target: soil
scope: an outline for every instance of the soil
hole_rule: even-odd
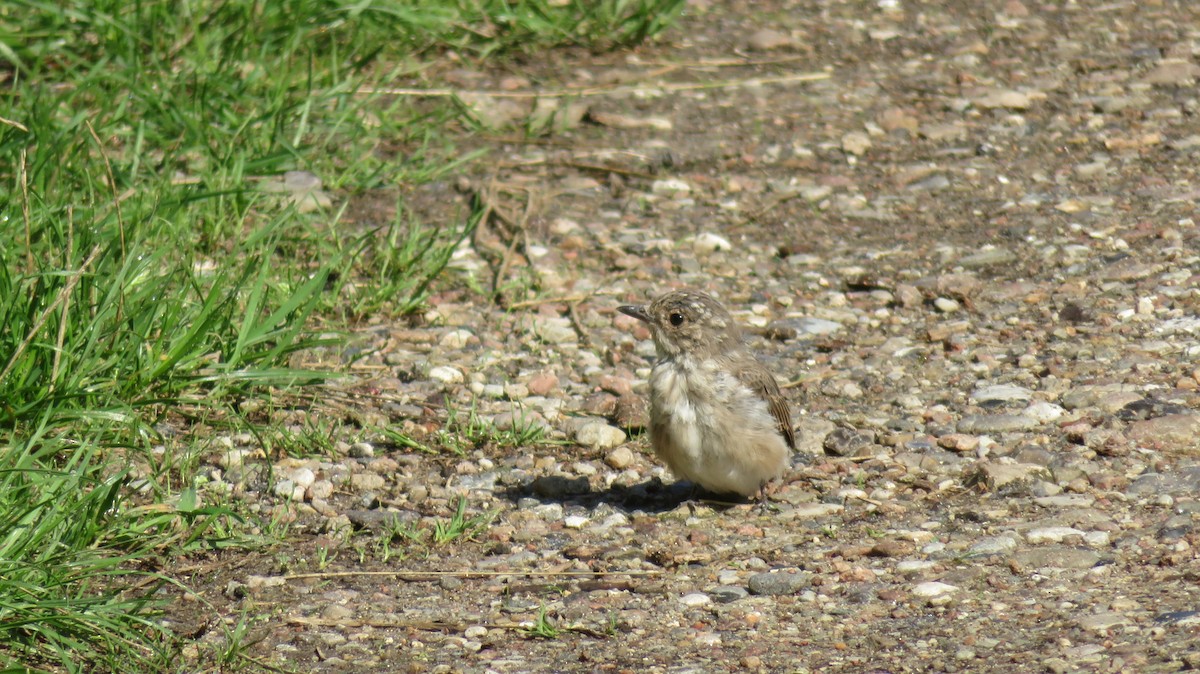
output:
[[[810,0],[803,2],[691,2],[680,23],[651,46],[602,54],[566,50],[492,71],[447,62],[404,87],[445,86],[500,93],[588,89],[556,100],[557,131],[530,138],[513,129],[528,121],[530,99],[483,96],[474,106],[479,119],[513,118],[483,137],[490,156],[468,178],[411,190],[408,199],[426,222],[460,221],[471,199],[484,199],[492,213],[457,255],[423,315],[403,324],[368,321],[356,343],[355,379],[329,392],[327,404],[287,412],[297,428],[316,418],[345,423],[328,457],[256,459],[254,438],[231,437],[208,457],[212,481],[288,532],[286,548],[195,556],[173,571],[191,589],[167,618],[193,640],[185,661],[206,664],[241,619],[250,626],[241,652],[266,667],[305,672],[720,672],[1176,671],[1200,668],[1200,374],[1197,309],[1200,4],[1185,2]],[[795,465],[766,508],[695,493],[661,466],[644,436],[646,377],[655,355],[643,327],[614,309],[680,287],[699,287],[719,297],[747,327],[747,341],[786,385],[800,442]],[[359,225],[386,220],[393,194],[343,195]],[[355,425],[381,421],[437,453],[374,438],[355,443]],[[481,526],[438,543],[462,498]],[[496,430],[515,424],[545,428],[538,440]]]

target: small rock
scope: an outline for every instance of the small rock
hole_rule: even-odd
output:
[[[696,255],[702,257],[710,255],[716,252],[732,250],[732,245],[730,241],[724,237],[714,233],[705,232],[696,236],[692,244],[693,251]]]
[[[628,395],[632,393],[632,383],[628,378],[610,375],[604,375],[599,378],[599,387],[603,390],[618,396]]]
[[[465,378],[463,372],[456,368],[448,366],[438,366],[431,368],[429,374],[429,378],[434,381],[447,385],[462,384]]]
[[[863,448],[874,444],[875,439],[873,433],[845,428],[838,428],[828,434],[823,443],[823,448],[827,454],[835,456],[852,456],[857,451]]]
[[[1032,569],[1049,568],[1078,569],[1089,569],[1095,566],[1101,559],[1100,555],[1094,551],[1072,547],[1058,546],[1047,546],[1017,552],[1014,556],[1014,560],[1018,565]]]
[[[690,185],[685,181],[678,179],[655,180],[651,186],[652,193],[673,198],[690,193],[691,189]]]
[[[995,415],[971,415],[963,417],[957,424],[957,429],[959,433],[981,434],[1019,432],[1035,428],[1040,424],[1034,419],[1022,414],[999,414]]]
[[[290,477],[291,481],[298,487],[306,489],[312,485],[316,479],[315,473],[310,469],[306,467],[302,467],[293,471]]]
[[[747,46],[752,51],[769,51],[792,47],[796,44],[792,37],[782,32],[771,29],[760,29],[752,34],[747,41]]]
[[[559,345],[575,343],[579,340],[577,334],[569,318],[553,316],[538,316],[533,319],[532,332],[537,338],[546,343]]]
[[[563,523],[564,527],[571,529],[581,529],[588,524],[590,520],[586,517],[575,515],[570,515],[564,518]]]
[[[1032,529],[1025,534],[1026,541],[1032,544],[1039,544],[1049,542],[1056,543],[1060,543],[1067,538],[1072,537],[1083,537],[1086,532],[1071,527],[1059,526],[1054,527],[1043,527]]]
[[[317,480],[307,490],[306,495],[309,500],[316,500],[327,501],[333,495],[334,489],[333,483],[329,480]]]
[[[1200,65],[1184,60],[1168,60],[1163,62],[1144,76],[1142,82],[1156,86],[1192,86],[1200,76]]]
[[[977,389],[971,394],[971,398],[977,402],[1001,401],[1005,402],[1012,401],[1022,401],[1031,399],[1032,395],[1032,391],[1023,387],[1012,385],[994,385],[982,387]]]
[[[819,336],[831,334],[841,331],[845,327],[840,323],[830,320],[815,318],[802,318],[794,322],[793,326],[800,335],[815,336]]]
[[[1018,482],[1029,481],[1035,478],[1046,479],[1052,479],[1049,470],[1042,466],[1034,464],[1004,464],[989,462],[983,462],[975,466],[965,474],[967,485],[982,483],[990,490],[996,490]]]
[[[1125,616],[1118,613],[1110,612],[1105,612],[1097,614],[1086,616],[1078,620],[1079,626],[1085,630],[1101,632],[1107,632],[1108,630],[1130,624],[1130,620]]]
[[[627,430],[639,430],[648,427],[650,422],[649,415],[649,407],[647,401],[641,396],[633,393],[619,397],[616,401],[614,410],[610,416],[615,424],[620,428]]]
[[[468,330],[462,329],[457,329],[446,333],[441,339],[439,343],[443,348],[455,350],[460,350],[466,347],[471,339],[474,338],[474,334]]]
[[[872,143],[869,136],[865,133],[861,132],[851,132],[844,135],[841,142],[842,148],[846,153],[855,156],[861,156],[867,152],[871,147]]]
[[[356,491],[366,492],[380,489],[385,485],[386,481],[383,476],[373,473],[356,473],[350,476],[350,486]]]
[[[912,591],[915,596],[923,598],[933,598],[949,594],[958,591],[959,587],[937,581],[927,581],[914,586]]]
[[[734,602],[746,598],[750,593],[743,587],[731,585],[724,585],[710,589],[707,593],[715,602],[724,604]]]
[[[621,446],[614,449],[606,455],[605,462],[611,467],[618,470],[622,470],[629,467],[634,461],[635,457],[632,451],[627,447]]]
[[[1011,90],[994,91],[972,101],[976,106],[985,109],[1003,108],[1017,110],[1024,110],[1030,107],[1032,100],[1029,94]]]
[[[1200,449],[1200,415],[1189,413],[1169,414],[1153,419],[1138,421],[1130,425],[1126,431],[1126,436],[1141,446],[1154,449],[1179,451]]]
[[[1047,424],[1055,421],[1062,417],[1066,412],[1061,406],[1051,403],[1043,401],[1039,401],[1031,404],[1022,411],[1021,414],[1035,420],[1039,424]]]
[[[747,585],[749,592],[756,595],[776,596],[793,594],[809,586],[812,579],[812,573],[793,570],[779,570],[781,571],[758,573],[749,577]]]
[[[967,552],[968,557],[990,556],[997,555],[1006,555],[1016,550],[1018,543],[1015,537],[1011,536],[1001,535],[982,539],[971,545]]]
[[[679,600],[681,604],[688,607],[695,608],[708,605],[712,603],[712,599],[707,594],[696,592],[698,593],[690,593],[683,596]]]
[[[604,422],[594,421],[583,424],[576,432],[575,438],[578,443],[587,447],[603,449],[615,447],[625,442],[626,438],[625,432]]]
[[[961,308],[961,304],[957,301],[946,297],[936,297],[933,303],[935,308],[942,313],[952,313],[957,311]]]
[[[548,372],[543,372],[535,375],[529,379],[526,385],[531,394],[537,396],[545,396],[558,388],[559,382],[555,374]]]
[[[967,269],[1011,263],[1017,259],[1017,255],[1013,251],[1003,248],[990,248],[965,257],[958,261],[959,265]]]

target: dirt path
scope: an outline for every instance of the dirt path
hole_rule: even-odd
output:
[[[256,471],[228,471],[234,493],[290,523],[294,547],[249,558],[200,560],[188,581],[233,624],[249,616],[248,655],[290,671],[506,672],[935,671],[1173,671],[1200,668],[1200,425],[1196,213],[1200,143],[1200,5],[1187,2],[820,2],[697,2],[666,40],[633,54],[567,54],[558,66],[528,62],[519,73],[476,73],[471,89],[533,88],[610,87],[610,92],[573,99],[588,111],[579,125],[537,142],[494,143],[487,168],[471,185],[494,205],[494,216],[463,252],[420,326],[381,326],[363,334],[379,352],[362,367],[352,416],[385,414],[394,428],[434,447],[451,435],[471,438],[460,454],[433,455],[381,442],[342,446],[337,458],[279,461],[271,485]],[[788,388],[802,451],[771,512],[693,502],[629,428],[644,423],[645,378],[654,353],[643,328],[613,309],[683,285],[716,293],[752,331],[749,340]],[[459,212],[466,194],[449,183],[423,192],[415,202],[428,220]],[[175,619],[209,645],[223,642],[222,630],[183,611]],[[454,537],[453,517],[459,497],[487,523]],[[499,277],[500,305],[467,288],[488,291]],[[293,487],[304,503],[280,506]],[[533,443],[526,426],[546,429]]]

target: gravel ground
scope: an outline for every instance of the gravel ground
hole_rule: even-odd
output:
[[[473,90],[621,85],[606,95],[579,98],[567,128],[545,142],[493,145],[491,172],[468,184],[435,185],[414,198],[426,218],[450,217],[473,192],[492,204],[495,216],[457,254],[444,284],[419,322],[365,327],[355,348],[354,382],[330,394],[350,421],[386,424],[431,447],[468,434],[472,440],[435,454],[392,444],[339,442],[327,458],[266,460],[252,437],[217,438],[207,464],[209,486],[290,527],[294,549],[201,560],[182,579],[197,589],[171,618],[186,632],[209,615],[198,596],[232,622],[252,616],[250,656],[292,671],[508,672],[941,671],[1155,672],[1200,669],[1200,311],[1196,168],[1200,145],[1200,5],[1190,2],[846,1],[696,2],[666,41],[633,54],[574,54],[561,65],[538,63],[505,73],[445,69],[430,75]],[[718,296],[747,327],[752,346],[787,387],[800,444],[792,470],[769,508],[697,500],[655,460],[642,433],[653,348],[644,326],[614,309],[682,286]],[[433,529],[449,522],[461,497],[468,517],[487,520],[470,535],[436,544]],[[296,427],[335,414],[320,406],[286,413]],[[191,630],[202,645],[225,639],[212,622]],[[381,216],[362,206],[350,209],[362,224]]]

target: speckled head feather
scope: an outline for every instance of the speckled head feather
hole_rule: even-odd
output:
[[[645,306],[623,306],[618,308],[622,312],[646,322],[650,327],[660,357],[671,357],[684,352],[701,358],[726,352],[739,346],[741,340],[740,329],[728,311],[712,296],[698,290],[680,290],[665,294]]]

